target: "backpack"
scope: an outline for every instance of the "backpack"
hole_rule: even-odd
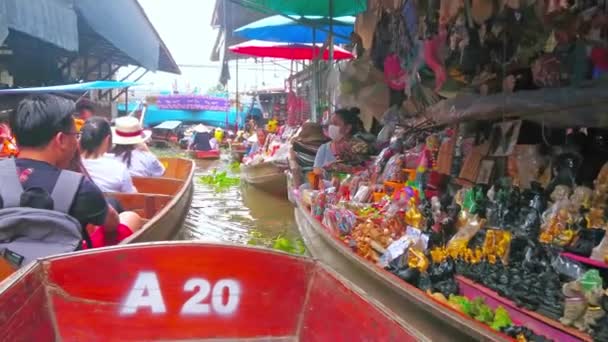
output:
[[[24,191],[18,175],[14,158],[0,160],[0,195],[4,204],[0,211],[0,251],[4,257],[16,267],[21,267],[39,258],[57,254],[75,251],[82,248],[83,239],[87,239],[89,234],[85,234],[79,221],[68,214],[83,178],[81,174],[65,170],[61,171],[56,184],[50,196],[53,201],[53,210],[24,207],[20,207],[21,198]]]

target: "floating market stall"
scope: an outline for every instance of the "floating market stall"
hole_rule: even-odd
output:
[[[361,286],[371,295],[433,338],[464,337],[493,340],[576,341],[606,340],[608,336],[608,241],[605,209],[608,205],[608,124],[605,113],[608,88],[605,80],[608,70],[608,16],[604,2],[506,2],[500,7],[491,2],[430,2],[424,7],[413,1],[396,1],[396,8],[372,0],[369,11],[358,18],[375,18],[371,39],[359,38],[365,52],[357,60],[346,62],[334,78],[339,87],[338,106],[361,106],[362,116],[376,119],[383,127],[378,136],[375,156],[364,162],[348,153],[335,155],[338,162],[325,167],[325,180],[309,173],[292,184],[290,197],[297,203],[296,217],[309,251]],[[299,169],[309,166],[315,147],[293,143],[290,165]],[[447,323],[446,331],[437,331],[437,321]]]

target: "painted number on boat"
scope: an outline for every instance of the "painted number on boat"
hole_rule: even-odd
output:
[[[228,315],[233,314],[237,309],[240,301],[241,291],[240,283],[233,279],[221,279],[214,284],[203,278],[190,278],[184,284],[182,291],[193,294],[182,306],[180,312],[183,315],[207,315],[211,314]],[[140,310],[148,310],[155,314],[165,314],[167,310],[161,287],[156,272],[140,272],[137,277],[127,296],[120,310],[121,314],[126,315],[134,315]]]

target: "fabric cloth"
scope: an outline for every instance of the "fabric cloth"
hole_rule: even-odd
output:
[[[108,246],[105,239],[104,227],[98,225],[90,236],[92,245],[92,248],[98,248]],[[119,224],[117,228],[117,234],[118,232],[117,238],[118,242],[120,242],[128,237],[133,234],[133,231],[127,226],[123,224]],[[83,244],[83,249],[89,249],[88,245],[85,240]]]
[[[315,168],[321,168],[336,161],[337,160],[331,149],[331,141],[320,146],[317,152],[313,166]]]
[[[112,192],[135,193],[137,191],[133,184],[132,178],[126,166],[122,163],[115,159],[114,155],[110,154],[108,154],[96,159],[83,159],[83,163],[87,171],[96,185],[104,192]]]
[[[211,148],[211,150],[218,150],[219,148],[219,144],[217,139],[216,138],[212,138],[209,140],[209,144]]]
[[[159,177],[163,175],[165,171],[165,168],[155,155],[150,152],[146,151],[137,150],[133,150],[131,156],[131,163],[130,167],[127,166],[131,176],[142,177]],[[126,165],[123,161],[121,156],[114,156],[117,160]]]
[[[108,205],[102,192],[93,182],[84,177],[79,187],[74,202],[71,207],[68,214],[78,220],[84,229],[88,224],[99,225],[104,224],[108,209]],[[16,158],[16,163],[19,174],[19,179],[25,192],[38,188],[43,190],[49,194],[52,192],[59,177],[61,170],[45,162],[28,159]]]
[[[211,140],[211,136],[209,132],[195,132],[193,138],[192,149],[198,151],[208,151],[212,149],[210,141]]]

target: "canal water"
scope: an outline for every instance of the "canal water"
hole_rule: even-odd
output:
[[[255,236],[257,241],[264,240],[268,242],[280,235],[290,238],[295,238],[299,236],[295,222],[293,205],[285,198],[278,198],[261,191],[242,182],[239,186],[230,187],[224,191],[216,191],[213,187],[203,184],[199,180],[201,176],[211,173],[214,169],[220,171],[227,171],[229,175],[238,176],[238,170],[231,170],[230,166],[231,162],[229,154],[223,152],[220,160],[212,161],[198,161],[194,179],[194,194],[190,211],[182,229],[176,238],[182,240],[202,240],[208,242],[224,242],[240,244],[246,244]]]

